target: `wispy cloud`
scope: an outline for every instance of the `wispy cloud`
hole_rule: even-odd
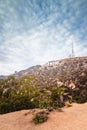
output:
[[[79,0],[73,3],[73,0],[59,1],[61,0],[43,0],[45,1],[37,0],[38,1],[32,0],[14,0],[16,1],[10,0],[4,0],[6,1],[1,0],[0,3],[0,74],[8,74],[12,73],[16,70],[18,71],[22,69],[24,69],[30,66],[38,64],[43,64],[48,61],[51,60],[55,60],[67,57],[71,54],[71,45],[72,41],[74,42],[75,52],[76,56],[86,56],[87,54],[87,47],[86,43],[87,39],[86,32],[87,34],[87,21],[86,23],[87,15],[87,4],[86,0]]]

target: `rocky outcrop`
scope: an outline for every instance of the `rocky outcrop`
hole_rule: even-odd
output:
[[[84,79],[86,79],[87,75],[87,57],[76,57],[72,58],[69,58],[55,61],[51,61],[41,66],[42,65],[39,65],[31,67],[30,68],[19,72],[13,75],[16,77],[21,77],[27,75],[34,75],[41,84],[41,85],[45,85],[44,84],[49,86],[51,85],[62,86],[64,85],[74,89],[78,86],[79,82],[83,85],[87,85],[87,81]],[[86,81],[83,81],[81,80],[85,80]]]

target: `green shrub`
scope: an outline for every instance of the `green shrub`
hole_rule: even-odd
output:
[[[0,99],[2,97],[3,93],[3,88],[0,88]]]
[[[43,109],[44,108],[48,108],[50,106],[49,102],[45,101],[40,101],[39,103],[39,107]]]
[[[35,104],[30,101],[29,96],[26,96],[22,95],[24,96],[17,95],[17,96],[10,98],[5,99],[7,98],[5,98],[0,101],[0,114],[2,114],[6,113],[20,110],[25,109],[30,109],[35,108]]]
[[[2,114],[10,112],[10,104],[7,102],[3,102],[1,103],[0,104],[0,114]]]
[[[39,124],[47,121],[48,117],[47,113],[45,111],[41,111],[41,112],[36,113],[33,119],[33,121],[35,124]]]
[[[62,107],[63,105],[63,103],[61,101],[60,96],[64,94],[64,92],[63,88],[53,87],[51,90],[52,94],[51,95],[51,106],[55,108]]]
[[[85,86],[81,87],[80,85],[80,89],[76,91],[73,92],[73,101],[79,103],[83,103],[87,102],[87,89],[85,88],[83,87]]]
[[[51,95],[52,100],[57,100],[60,96],[64,94],[64,92],[63,88],[53,87],[51,90],[52,94]]]

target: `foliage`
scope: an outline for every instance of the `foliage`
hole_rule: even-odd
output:
[[[53,107],[58,108],[56,107],[61,107],[63,104],[61,102],[60,96],[64,94],[64,92],[63,88],[54,87],[51,89],[52,95],[51,93],[51,98]]]
[[[61,107],[65,105],[69,106],[70,105],[65,103],[67,102],[65,101],[70,102],[74,101],[72,102],[82,103],[87,101],[87,84],[86,86],[87,77],[82,78],[82,79],[77,81],[76,84],[77,88],[73,89],[65,86],[58,87],[56,84],[50,85],[49,81],[46,85],[44,82],[44,86],[41,86],[41,85],[38,81],[34,76],[24,76],[18,79],[13,77],[14,76],[9,76],[7,79],[0,81],[0,112],[1,114],[15,111],[25,109],[39,108],[43,109],[44,108],[48,108],[46,109],[53,107],[51,108],[56,108]]]
[[[33,121],[35,124],[39,124],[47,121],[48,117],[47,113],[44,111],[43,111],[36,113],[34,116]]]
[[[84,85],[81,90],[81,87],[80,90],[74,91],[72,97],[74,102],[80,103],[84,103],[87,102],[87,88],[84,88]]]
[[[3,88],[0,88],[0,99],[2,97],[3,93]]]
[[[16,111],[23,109],[30,109],[35,108],[35,106],[30,100],[28,96],[23,96],[25,95],[21,96],[17,95],[19,96],[17,96],[10,98],[7,99],[7,98],[2,99],[0,102],[0,112],[1,114],[9,112]]]
[[[49,108],[50,105],[49,102],[48,102],[44,100],[45,101],[40,101],[39,104],[39,108],[43,109],[44,108]]]

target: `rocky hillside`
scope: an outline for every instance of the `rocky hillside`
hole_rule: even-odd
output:
[[[49,76],[54,77],[55,75],[59,75],[63,73],[63,72],[72,73],[75,71],[82,70],[84,70],[84,72],[87,68],[87,57],[73,57],[75,58],[70,58],[54,61],[50,61],[47,63],[41,66],[42,65],[37,65],[29,68],[25,70],[19,72],[14,75],[16,76],[31,75],[36,75],[40,74],[41,75],[45,74],[46,75],[48,74]]]
[[[71,84],[75,87],[76,86],[72,84],[77,84],[76,83],[81,79],[81,80],[87,76],[87,57],[73,57],[75,58],[71,58],[63,59],[64,60],[51,61],[41,66],[39,65],[32,67],[30,67],[30,68],[19,72],[15,74],[14,73],[15,77],[21,77],[25,75],[35,75],[38,80],[41,84],[48,84],[48,85],[53,83],[53,84],[55,83],[59,85],[66,84],[64,85],[68,85]]]
[[[53,61],[49,62],[41,67],[39,72],[42,73],[43,73],[46,75],[44,76],[49,75],[51,77],[57,77],[55,76],[60,77],[62,75],[69,75],[71,77],[70,75],[72,74],[72,75],[76,72],[80,73],[79,72],[79,70],[81,74],[81,72],[85,72],[87,68],[87,57],[77,57],[75,58],[70,58],[57,61]]]
[[[39,70],[40,67],[41,69],[41,65],[35,65],[37,66],[33,66],[25,70],[23,70],[14,74],[15,77],[21,77],[27,75],[36,75],[36,72],[40,71]]]
[[[51,81],[54,80],[52,81],[57,81],[58,84],[58,81],[63,82],[63,83],[68,81],[69,82],[75,81],[75,83],[81,78],[79,77],[84,78],[87,74],[87,57],[81,57],[79,58],[74,58],[66,59],[58,61],[53,61],[46,64],[40,68],[39,73],[39,78],[40,76],[43,77],[45,79],[51,79]]]
[[[40,85],[40,87],[42,87],[46,86],[47,88],[52,87],[59,87],[67,89],[65,90],[66,96],[68,93],[71,98],[73,94],[73,98],[74,96],[76,101],[77,100],[78,102],[82,102],[87,101],[87,57],[75,57],[73,58],[69,58],[55,61],[51,61],[41,66],[35,66],[23,71],[21,71],[21,74],[20,76],[27,75],[34,75],[39,83]],[[20,72],[18,73],[16,73],[18,74],[14,76],[16,76],[20,74]]]
[[[50,107],[54,108],[63,107],[66,103],[68,100],[68,103],[74,102],[81,103],[87,102],[87,57],[77,57],[73,58],[70,58],[57,61],[53,61],[49,62],[48,63],[41,66],[40,65],[32,67],[26,70],[21,71],[11,76],[10,76],[6,79],[1,81],[0,84],[0,112],[1,114],[14,111],[25,109],[40,108],[50,108]]]
[[[33,66],[25,70],[22,70],[13,74],[13,76],[18,77],[18,78],[26,75],[35,75],[37,77],[46,78],[47,81],[47,77],[49,79],[53,78],[53,79],[57,78],[55,79],[63,81],[66,79],[70,79],[77,78],[77,74],[79,76],[84,76],[87,71],[87,57],[75,57],[73,58],[68,58],[60,60],[53,61],[49,61],[49,62],[43,65],[39,65]],[[1,74],[0,79],[6,79],[7,77],[2,75]]]

